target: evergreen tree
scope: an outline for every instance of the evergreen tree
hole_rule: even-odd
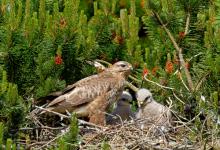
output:
[[[20,127],[23,122],[27,110],[26,105],[30,103],[31,94],[35,98],[43,97],[52,92],[63,89],[67,84],[71,84],[89,75],[96,73],[94,69],[85,62],[88,60],[101,59],[112,63],[119,60],[125,60],[131,62],[135,69],[134,75],[137,79],[135,84],[139,87],[143,87],[151,89],[155,93],[155,98],[161,102],[166,104],[167,96],[175,102],[173,108],[189,119],[202,112],[202,115],[208,118],[214,118],[207,129],[216,129],[216,122],[219,118],[220,76],[220,64],[219,15],[220,1],[194,0],[189,1],[183,0],[99,0],[95,1],[77,0],[56,0],[52,1],[48,0],[0,0],[0,74],[1,78],[0,93],[0,122],[3,122],[5,130],[4,134],[6,139],[12,136],[13,132]],[[65,140],[60,140],[60,150],[64,146],[66,141],[74,143],[79,131],[74,129]],[[196,118],[192,128],[196,131],[199,131],[204,123],[200,116]],[[9,147],[12,143],[10,139],[4,142]],[[0,145],[2,141],[2,127],[0,127]],[[215,135],[220,134],[216,130]],[[142,76],[145,75],[146,79]]]

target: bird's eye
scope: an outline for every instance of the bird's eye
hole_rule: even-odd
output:
[[[126,67],[126,65],[125,64],[121,64],[121,67]]]
[[[151,96],[148,96],[144,99],[147,101],[150,97]]]

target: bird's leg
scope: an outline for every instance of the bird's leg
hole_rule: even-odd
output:
[[[98,110],[94,112],[95,113],[90,114],[89,119],[90,117],[89,122],[99,125],[105,126],[106,125],[105,116],[104,112],[102,112]]]
[[[106,124],[105,116],[105,112],[107,107],[107,101],[104,99],[100,97],[101,98],[96,99],[90,106],[89,117],[89,122],[99,125],[105,126]]]

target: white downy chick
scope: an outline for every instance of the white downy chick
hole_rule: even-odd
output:
[[[168,107],[165,106],[157,102],[153,99],[152,93],[148,90],[144,88],[141,89],[136,92],[136,96],[139,108],[138,112],[136,114],[136,118],[141,119],[145,118],[148,120],[147,123],[153,123],[157,125],[169,127],[168,126],[172,125],[170,123],[172,115],[171,112]]]

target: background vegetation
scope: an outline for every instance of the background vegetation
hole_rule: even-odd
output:
[[[95,73],[94,68],[87,64],[87,60],[101,59],[113,63],[121,59],[130,62],[136,70],[132,75],[138,79],[134,84],[138,87],[146,87],[152,91],[156,100],[165,104],[168,98],[173,100],[173,109],[188,120],[195,117],[192,129],[192,134],[202,136],[191,136],[197,140],[204,140],[210,135],[219,136],[218,130],[220,119],[219,115],[220,107],[219,99],[220,93],[220,0],[100,0],[94,1],[88,0],[0,0],[0,123],[0,144],[5,143],[14,143],[9,138],[14,140],[20,137],[18,129],[27,125],[26,116],[31,110],[35,100],[52,92],[62,89],[67,85]],[[141,83],[143,78],[142,73],[146,75],[146,82]],[[165,87],[164,89],[149,81],[153,81]],[[62,139],[59,145],[66,142]],[[205,124],[206,128],[201,130]]]

